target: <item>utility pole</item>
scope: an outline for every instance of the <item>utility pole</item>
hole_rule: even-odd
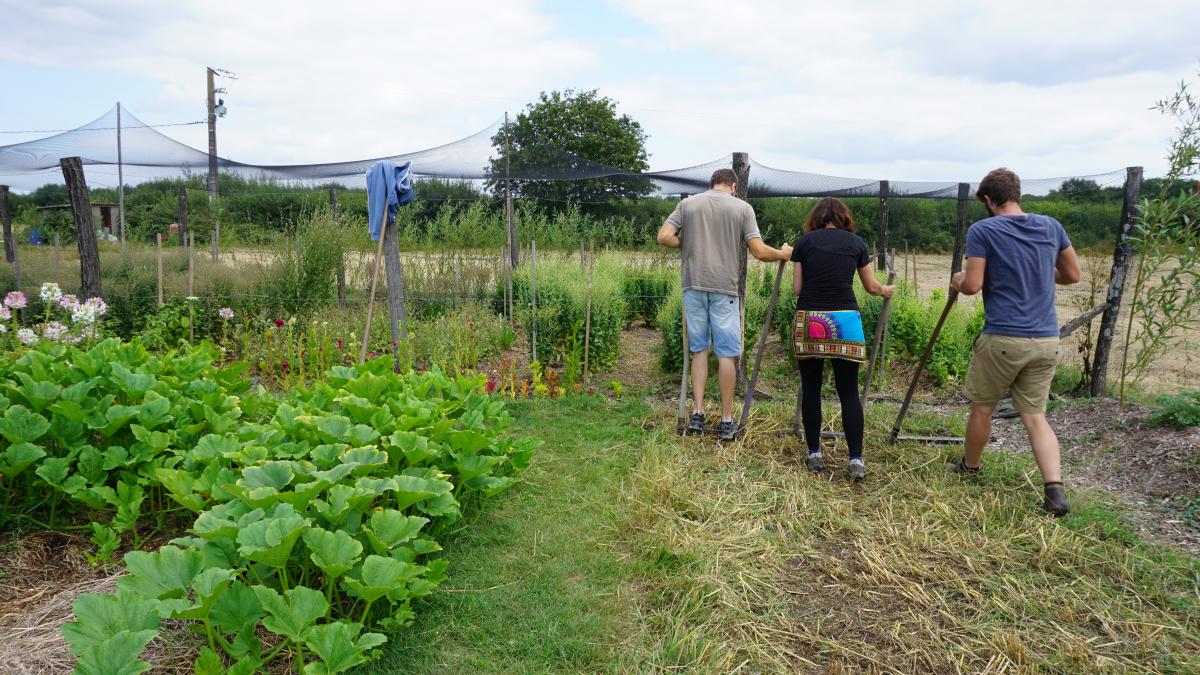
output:
[[[126,233],[126,225],[124,199],[123,160],[121,130],[121,104],[118,100],[117,105],[117,138],[118,172],[119,181],[118,190],[119,222],[119,235],[121,252],[123,255],[125,251]]]
[[[216,104],[214,79],[215,71],[209,66],[206,70],[207,80],[207,113],[208,135],[208,175],[207,179],[210,202],[215,201],[218,197],[218,176],[216,134]]]

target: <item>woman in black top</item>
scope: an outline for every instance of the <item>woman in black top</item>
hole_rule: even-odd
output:
[[[848,473],[853,480],[867,476],[862,454],[864,418],[858,391],[859,364],[866,356],[865,341],[853,287],[853,278],[856,271],[867,293],[887,298],[893,296],[894,286],[882,286],[875,279],[866,243],[855,234],[856,226],[852,215],[844,203],[834,198],[824,198],[810,213],[805,224],[805,234],[794,246],[791,259],[794,263],[793,290],[798,299],[794,347],[800,370],[802,394],[801,412],[808,450],[807,465],[813,472],[825,469],[820,445],[821,415],[821,392],[825,360],[831,361],[835,385],[841,404],[843,425],[850,456]]]

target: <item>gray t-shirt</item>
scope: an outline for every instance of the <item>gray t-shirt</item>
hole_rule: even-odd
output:
[[[682,244],[682,290],[697,290],[737,296],[738,290],[739,250],[751,239],[761,237],[752,206],[722,190],[711,189],[681,201],[666,221],[679,233]]]
[[[986,259],[986,264],[982,289],[986,319],[982,332],[1011,337],[1057,337],[1059,333],[1055,305],[1055,269],[1059,253],[1072,245],[1060,221],[1044,215],[1028,214],[1023,216],[995,216],[977,222],[967,231],[966,256]]]

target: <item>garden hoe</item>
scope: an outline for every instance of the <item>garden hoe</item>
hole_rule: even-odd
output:
[[[882,368],[882,354],[887,345],[884,338],[889,319],[891,299],[890,297],[883,300],[881,309],[876,328],[871,355],[867,369],[861,399],[861,405],[865,408],[873,381],[874,372],[877,364]],[[897,275],[894,267],[895,257],[894,253],[886,256],[886,263],[888,270],[887,285],[893,285]]]

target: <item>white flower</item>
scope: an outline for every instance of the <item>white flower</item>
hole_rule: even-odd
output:
[[[80,332],[80,337],[84,339],[93,339],[98,337],[99,333],[96,327],[91,325],[89,325],[82,328]]]
[[[198,301],[200,298],[197,296],[188,296],[187,295],[186,300],[190,302]]]
[[[64,294],[59,301],[60,307],[67,310],[72,310],[79,306],[80,302],[77,296],[73,294]]]
[[[218,314],[220,318],[227,320],[234,318],[234,313],[232,309],[227,307],[223,307],[218,310]]]
[[[6,306],[0,305],[0,320],[8,320],[12,318],[12,314],[11,310]]]
[[[73,335],[68,333],[63,336],[63,342],[71,344],[76,344],[81,342],[81,337]]]
[[[46,282],[41,285],[39,296],[44,303],[51,303],[58,302],[63,296],[61,289],[57,283],[50,282]]]
[[[0,334],[6,333],[8,329],[7,325],[3,323],[0,323]]]
[[[59,322],[55,321],[51,321],[43,326],[43,336],[48,340],[55,342],[60,341],[67,332],[67,327]]]
[[[107,305],[103,299],[99,297],[93,297],[86,300],[83,304],[93,308],[95,317],[99,317],[106,314],[108,308]]]
[[[34,331],[28,328],[23,328],[18,330],[16,334],[18,339],[23,343],[30,346],[36,345],[39,341],[38,337],[34,332]]]
[[[89,325],[95,322],[96,318],[95,308],[85,304],[79,304],[71,312],[71,323]]]

